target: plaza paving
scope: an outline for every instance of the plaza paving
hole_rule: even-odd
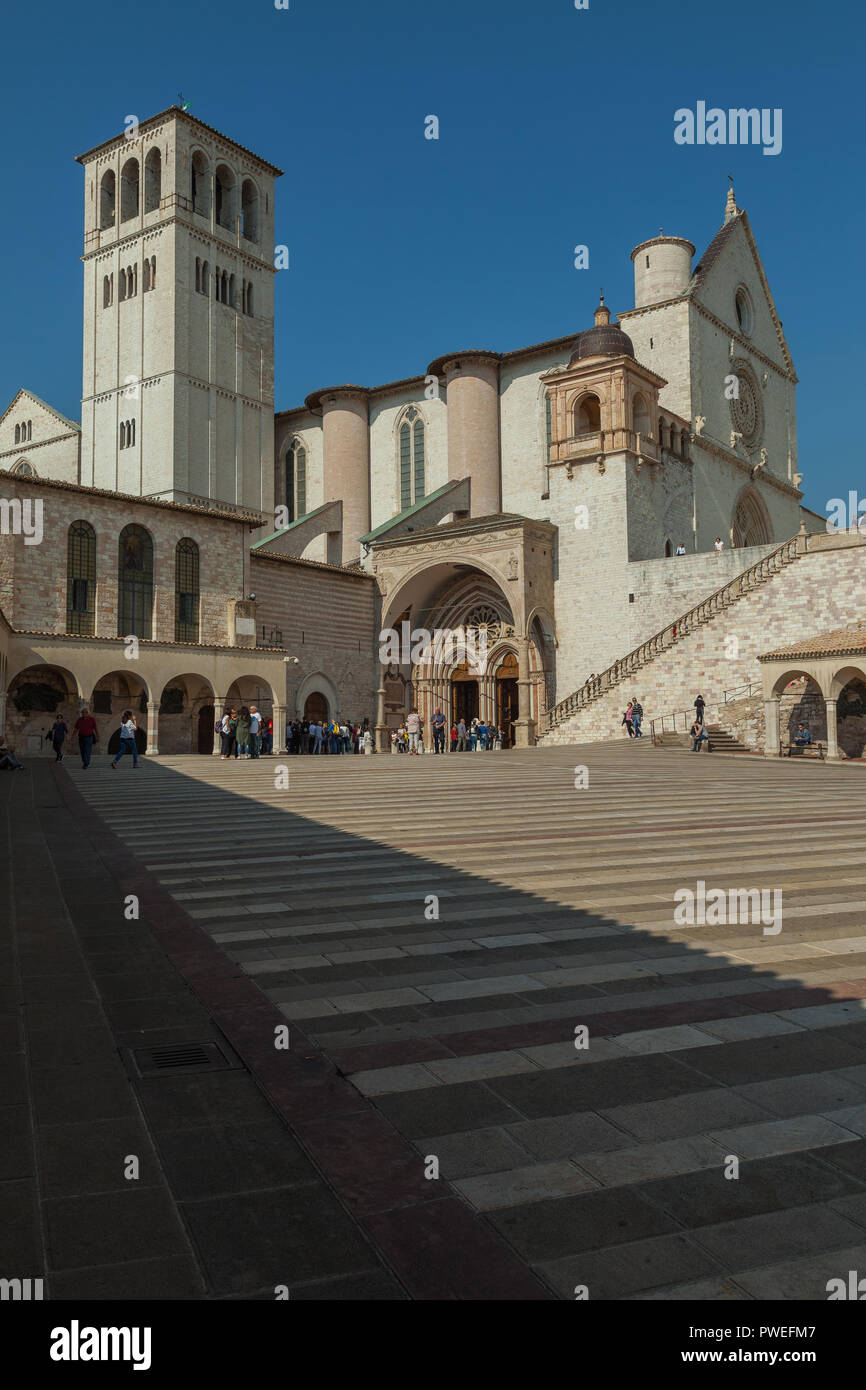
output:
[[[0,783],[11,826],[17,945],[27,1028],[20,1090],[2,1099],[19,1114],[30,1081],[36,1126],[4,1154],[2,1198],[34,1213],[20,1240],[48,1275],[53,1296],[273,1297],[273,1284],[287,1283],[293,1298],[571,1298],[584,1285],[591,1299],[826,1299],[826,1280],[866,1266],[866,877],[862,771],[858,767],[717,757],[654,749],[647,743],[422,758],[284,758],[290,785],[277,786],[277,758],[241,763],[167,757],[111,772],[101,758],[85,773],[70,756],[59,774],[43,764]],[[710,887],[783,889],[783,930],[766,936],[761,924],[674,926],[674,892],[701,879]],[[226,1036],[243,1065],[221,1075],[130,1081],[116,1047]],[[117,1153],[148,1154],[147,1181],[133,1193],[118,1176]],[[125,921],[117,903],[139,894],[142,920]],[[290,1051],[274,1049],[274,1024],[289,1024]],[[579,1026],[588,1028],[588,1048],[573,1045]]]

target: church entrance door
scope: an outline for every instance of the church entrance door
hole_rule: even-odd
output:
[[[197,753],[209,755],[213,753],[215,731],[214,730],[215,713],[213,705],[205,705],[200,708],[198,718]]]
[[[478,717],[479,703],[478,681],[470,679],[459,679],[452,681],[452,698],[453,718],[455,725],[462,718],[468,726],[472,719]]]
[[[312,692],[306,699],[304,709],[303,718],[320,724],[329,719],[328,703],[324,695],[320,692]]]
[[[509,653],[503,661],[497,673],[496,686],[496,703],[498,724],[503,731],[503,747],[514,747],[514,725],[519,715],[518,675],[517,660],[513,653]]]

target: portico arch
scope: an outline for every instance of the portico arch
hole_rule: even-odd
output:
[[[166,679],[159,696],[159,753],[187,754],[192,753],[210,754],[213,750],[216,709],[215,692],[211,683],[206,677],[196,673],[186,673]]]
[[[23,665],[10,677],[5,695],[5,726],[2,731],[20,756],[37,754],[48,749],[47,732],[57,717],[63,718],[71,731],[82,703],[82,691],[74,674],[66,668],[47,663]]]

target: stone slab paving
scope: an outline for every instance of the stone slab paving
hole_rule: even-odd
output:
[[[278,785],[275,759],[243,764],[191,758],[146,759],[138,774],[64,764],[59,784],[86,798],[93,841],[106,826],[120,880],[160,899],[160,919],[210,945],[207,981],[221,980],[229,1005],[192,983],[214,1024],[234,1039],[300,1150],[344,1210],[354,1215],[383,1269],[409,1297],[571,1297],[580,1283],[596,1298],[826,1298],[825,1283],[866,1240],[866,829],[859,767],[703,758],[623,743],[471,757],[288,759],[289,787]],[[765,934],[763,921],[685,926],[674,922],[675,892],[721,888],[782,891],[781,930]],[[179,999],[136,997],[135,966],[116,956],[108,1020],[161,1032],[186,1025]],[[262,1036],[275,1018],[288,1022],[294,1064],[306,1048],[315,1072],[288,1085]],[[234,1231],[262,1223],[256,1203],[233,1206],[230,1187],[198,1198]],[[215,1107],[202,1117],[211,1149],[234,1171],[232,1122]],[[244,1275],[214,1256],[216,1291],[229,1296]],[[206,954],[186,936],[174,957],[181,974]],[[276,1218],[291,1233],[293,1184]],[[182,1143],[173,1150],[175,1165],[209,1166],[185,1157]],[[573,787],[578,764],[589,768],[589,788]],[[187,1226],[193,1244],[207,1246],[201,1223]],[[575,1029],[588,1028],[588,1048],[574,1048]],[[418,1180],[435,1156],[440,1178]]]

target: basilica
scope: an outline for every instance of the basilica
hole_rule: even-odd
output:
[[[281,170],[176,105],[78,156],[83,182],[83,377],[80,421],[72,421],[23,386],[0,418],[0,729],[28,755],[41,753],[52,717],[90,705],[109,744],[123,707],[134,705],[150,753],[212,753],[215,711],[252,699],[273,716],[278,749],[287,719],[317,715],[371,720],[380,750],[409,708],[498,723],[508,746],[527,747],[547,737],[570,697],[698,604],[821,520],[802,507],[796,436],[796,373],[749,220],[730,189],[718,231],[701,255],[686,237],[658,232],[633,249],[634,303],[613,318],[603,299],[569,335],[515,348],[453,347],[386,383],[325,385],[278,411],[274,400],[275,197]],[[381,635],[413,629],[467,631],[483,638],[483,664],[440,651],[383,662]],[[40,510],[39,544],[13,523],[25,502]]]

